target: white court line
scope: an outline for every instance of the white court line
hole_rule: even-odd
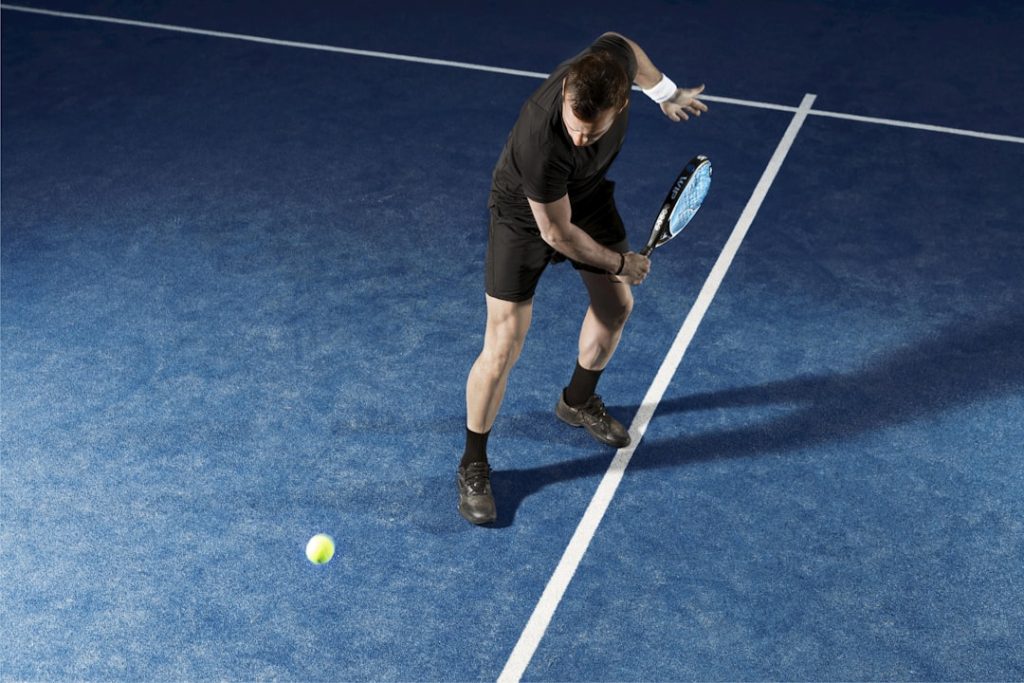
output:
[[[455,61],[427,58],[388,52],[373,51],[294,41],[274,39],[250,35],[192,28],[178,25],[163,24],[96,15],[73,13],[0,3],[0,9],[5,10],[170,31],[189,34],[238,40],[271,45],[322,51],[448,67],[543,79],[550,74]],[[1024,137],[996,134],[889,119],[862,116],[825,111],[811,110],[806,114],[856,121],[1006,142],[1024,144]],[[797,108],[784,105],[704,94],[701,99],[709,101],[763,109],[791,112],[796,112]]]
[[[0,4],[0,9],[58,17],[162,30],[204,36],[238,40],[263,44],[314,50],[442,66],[446,66],[504,74],[540,78],[547,78],[548,74],[453,61],[427,58],[384,52],[372,51],[318,44],[275,39],[250,35],[191,28],[177,25],[163,24],[101,16],[48,10],[8,4]]]
[[[685,353],[779,170],[814,102],[816,95],[806,94],[776,149],[676,337],[630,426],[631,445],[618,451],[603,478],[498,679],[499,683],[517,683],[529,664],[624,475],[625,471]]]
[[[817,110],[811,110],[810,115],[876,124],[958,135],[1011,143],[1024,144],[1024,137],[988,133],[958,129],[928,124],[924,124],[880,118]]]

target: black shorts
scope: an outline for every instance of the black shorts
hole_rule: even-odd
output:
[[[513,302],[526,301],[533,297],[540,278],[548,264],[568,260],[576,269],[594,273],[604,273],[608,271],[569,259],[551,248],[541,237],[538,226],[504,218],[499,207],[491,205],[490,210],[489,236],[486,260],[485,283],[486,293],[495,298]],[[608,192],[600,201],[581,208],[573,207],[572,221],[600,244],[620,253],[629,252],[629,246],[625,228],[611,195],[612,183],[608,182]]]

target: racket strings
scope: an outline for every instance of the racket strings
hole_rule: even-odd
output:
[[[711,177],[710,168],[698,170],[683,190],[674,207],[669,219],[670,234],[674,236],[683,229],[701,206],[710,186]]]

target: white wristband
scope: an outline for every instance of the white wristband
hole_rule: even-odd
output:
[[[642,89],[643,93],[659,104],[664,102],[672,97],[676,92],[677,86],[667,75],[663,74],[661,80],[655,85],[648,89]]]

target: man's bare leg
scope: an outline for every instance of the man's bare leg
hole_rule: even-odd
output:
[[[486,441],[495,420],[504,396],[509,374],[520,355],[532,316],[532,299],[524,302],[508,302],[487,295],[487,321],[483,349],[470,370],[466,388],[467,422],[467,439],[466,448],[458,471],[459,511],[464,518],[475,524],[484,524],[496,520],[496,509],[489,482],[490,471],[486,455]]]
[[[604,404],[596,395],[596,387],[601,374],[614,354],[632,309],[633,299],[629,285],[610,279],[607,275],[580,271],[590,297],[590,304],[580,331],[578,360],[571,380],[556,405],[556,416],[571,425],[586,427],[590,434],[603,443],[617,447],[628,445],[630,439],[625,428],[605,411]]]
[[[487,321],[483,349],[471,369],[467,381],[466,393],[467,411],[467,428],[474,432],[483,433],[490,431],[503,399],[509,374],[520,355],[532,317],[532,299],[524,302],[509,302],[486,295],[487,307]]]
[[[589,370],[602,371],[613,356],[633,307],[633,298],[630,286],[622,282],[614,281],[604,274],[596,274],[580,270],[580,274],[587,288],[590,298],[590,305],[581,327],[579,342],[579,364]]]

